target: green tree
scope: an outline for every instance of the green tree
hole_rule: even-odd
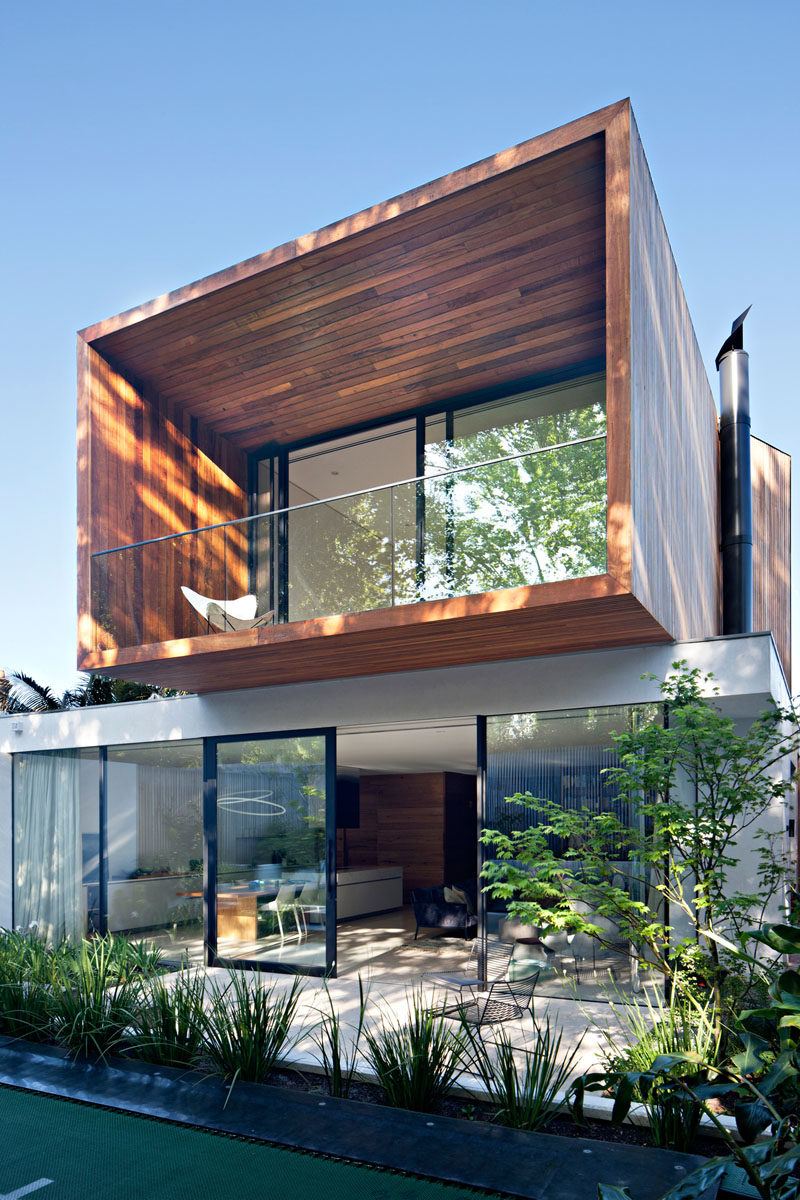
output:
[[[769,813],[796,785],[784,766],[800,745],[800,722],[796,708],[771,705],[743,732],[707,695],[712,677],[679,661],[660,687],[666,714],[665,722],[650,721],[614,737],[620,765],[605,772],[617,796],[616,811],[629,804],[637,819],[628,825],[613,812],[571,811],[526,793],[510,797],[510,803],[536,811],[540,823],[521,830],[483,830],[482,840],[496,856],[483,871],[489,895],[511,901],[510,912],[530,923],[590,933],[603,941],[602,917],[612,921],[633,947],[669,978],[692,966],[722,1006],[724,985],[736,963],[728,949],[779,900],[789,878],[779,843],[780,830],[764,827]],[[634,885],[645,875],[651,882],[646,892]],[[734,879],[747,875],[747,886],[737,886]],[[557,857],[553,841],[567,847]],[[663,921],[662,901],[671,917]]]

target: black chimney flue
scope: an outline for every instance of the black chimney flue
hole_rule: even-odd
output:
[[[743,348],[743,323],[750,307],[733,322],[730,336],[723,344],[716,359],[716,365],[720,375],[721,412],[719,428],[722,579],[722,634],[752,633],[753,613],[753,543],[750,446],[749,379],[749,356]]]

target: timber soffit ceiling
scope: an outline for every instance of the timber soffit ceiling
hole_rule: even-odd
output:
[[[81,336],[129,380],[149,388],[245,449],[299,439],[559,368],[602,360],[606,349],[605,276],[605,162],[602,129],[628,105],[626,101],[494,157],[83,331]]]

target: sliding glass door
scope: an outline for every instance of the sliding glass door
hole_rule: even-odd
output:
[[[209,953],[212,962],[233,961],[262,968],[322,975],[335,973],[335,730],[325,729],[275,735],[210,739],[206,744],[205,812],[208,852],[206,885]]]
[[[103,828],[106,930],[160,946],[168,961],[203,962],[203,910],[202,743],[200,739],[107,747],[104,757],[104,781]]]
[[[607,500],[605,375],[601,373],[541,385],[488,401],[465,398],[462,403],[302,446],[285,448],[251,462],[250,589],[257,596],[259,613],[274,612],[275,622],[291,622],[604,573],[606,566],[606,514]]]
[[[478,719],[482,826],[508,834],[549,823],[547,813],[538,807],[508,803],[509,798],[524,793],[563,809],[613,817],[646,835],[637,806],[618,794],[609,771],[621,764],[613,736],[662,719],[660,705],[622,705],[611,707],[511,714]],[[518,965],[535,958],[542,966],[538,992],[550,996],[577,996],[588,1001],[622,993],[636,1000],[649,985],[660,986],[640,952],[614,920],[591,910],[586,901],[574,899],[575,912],[584,915],[597,933],[563,931],[546,925],[527,925],[508,914],[508,900],[484,896],[483,937],[514,944],[514,960]],[[647,904],[659,921],[665,919],[659,869],[631,858],[626,849],[611,850],[602,876],[640,903]],[[548,835],[549,850],[563,866],[563,888],[568,892],[571,876],[587,879],[578,844],[561,840],[552,833]]]

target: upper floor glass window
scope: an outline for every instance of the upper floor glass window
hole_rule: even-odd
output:
[[[435,415],[426,419],[424,473],[432,482],[426,483],[424,584],[426,596],[468,594],[600,573],[606,568],[606,531],[605,376],[597,376],[531,391],[460,411]]]

